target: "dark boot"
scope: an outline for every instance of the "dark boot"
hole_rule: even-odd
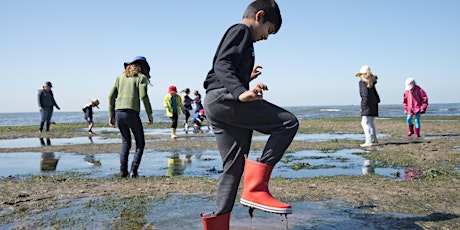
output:
[[[124,154],[120,154],[120,177],[125,178],[128,176],[128,157],[126,153],[126,155]]]
[[[409,132],[405,135],[409,137],[414,134],[414,125],[413,124],[408,126]]]
[[[138,173],[139,164],[137,164],[137,163],[133,161],[131,165],[130,176],[130,178],[137,178],[139,176]]]
[[[125,178],[128,176],[127,162],[125,163],[120,163],[120,177]]]
[[[258,209],[268,212],[280,214],[291,214],[292,212],[291,205],[281,202],[272,196],[269,191],[268,186],[271,173],[274,167],[269,165],[258,162],[252,161],[247,158],[245,162],[244,173],[244,178],[243,191],[241,196],[240,203],[251,208]]]
[[[212,213],[205,213],[207,214],[200,213],[200,215],[202,219],[204,230],[229,230],[230,220],[230,212],[225,214],[219,215],[215,215],[211,212]]]
[[[416,138],[420,137],[420,128],[415,128],[415,136]]]

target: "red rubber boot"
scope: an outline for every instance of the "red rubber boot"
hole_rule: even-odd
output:
[[[416,138],[420,137],[420,128],[415,128],[415,136]]]
[[[409,137],[414,134],[414,125],[410,125],[408,126],[409,132],[405,135]]]
[[[268,186],[271,173],[274,167],[269,165],[253,161],[246,159],[245,163],[244,174],[244,180],[243,191],[241,196],[240,203],[251,208],[258,209],[269,212],[280,214],[291,214],[292,212],[291,205],[284,203],[279,201],[271,195],[268,189]]]
[[[230,220],[230,212],[225,214],[219,215],[213,215],[215,214],[211,212],[209,213],[200,213],[200,215],[202,219],[204,230],[229,230]]]

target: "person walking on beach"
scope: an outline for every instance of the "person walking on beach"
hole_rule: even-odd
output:
[[[38,102],[39,110],[41,114],[41,121],[39,127],[39,133],[42,133],[45,124],[46,122],[46,129],[45,127],[46,132],[49,132],[50,128],[51,120],[53,113],[53,108],[55,107],[59,110],[61,109],[60,108],[55,101],[53,91],[50,89],[53,87],[51,82],[47,81],[43,87],[43,88],[38,91]]]
[[[149,124],[153,124],[152,109],[148,95],[147,90],[149,83],[149,76],[150,67],[145,57],[141,56],[137,56],[130,62],[124,62],[124,72],[117,77],[114,85],[109,93],[109,104],[108,109],[109,121],[109,125],[114,128],[117,123],[122,137],[122,142],[120,154],[120,177],[128,177],[128,157],[131,146],[131,131],[133,135],[136,143],[136,148],[129,175],[132,178],[138,177],[138,170],[142,157],[144,151],[145,143],[144,131],[140,117],[140,99],[142,101],[149,120]]]
[[[404,111],[407,116],[406,118],[409,130],[409,132],[405,135],[409,137],[415,133],[416,138],[420,137],[420,124],[421,124],[420,120],[421,114],[425,113],[428,106],[428,98],[426,92],[419,86],[415,82],[414,78],[411,77],[406,79],[405,84],[405,91],[403,97],[403,101]],[[412,121],[413,116],[415,116],[415,131],[414,129],[414,125]]]
[[[360,110],[362,118],[361,124],[363,128],[365,136],[365,143],[360,145],[362,147],[370,147],[374,144],[378,143],[374,121],[376,116],[378,118],[378,105],[380,102],[380,98],[375,86],[377,83],[377,76],[372,73],[369,66],[363,65],[358,73],[355,74],[355,76],[360,77],[359,86],[359,90],[361,98],[361,110]]]
[[[184,109],[180,95],[177,94],[177,90],[176,86],[172,85],[170,86],[169,87],[168,92],[165,97],[164,100],[164,107],[166,110],[166,115],[170,118],[172,122],[171,127],[171,138],[173,139],[177,138],[176,131],[178,123],[178,118],[180,114],[181,109]]]
[[[188,130],[188,121],[190,117],[190,110],[192,110],[192,100],[189,95],[190,93],[190,89],[188,88],[185,89],[180,92],[182,92],[184,93],[183,102],[184,107],[183,112],[185,116],[184,125],[184,129],[187,134]]]
[[[281,14],[277,3],[273,0],[256,0],[249,4],[245,11],[241,22],[230,27],[221,40],[214,57],[212,67],[208,73],[204,82],[206,93],[204,104],[206,115],[214,133],[223,164],[223,172],[218,181],[215,212],[201,213],[204,229],[229,229],[230,219],[237,193],[241,177],[244,170],[244,182],[240,203],[250,208],[250,210],[256,209],[279,214],[288,214],[292,213],[291,205],[279,201],[270,194],[268,186],[272,170],[282,157],[295,136],[299,126],[298,119],[291,113],[263,99],[263,92],[269,89],[266,84],[256,83],[250,90],[250,82],[259,76],[261,66],[255,65],[254,46],[255,42],[268,39],[269,35],[274,34],[280,29],[282,22]],[[254,130],[270,136],[261,154],[256,161],[250,160],[247,156],[250,150],[252,135]]]
[[[201,95],[198,90],[195,90],[194,93],[195,99],[194,97],[193,101],[195,104],[195,113],[198,112],[202,109],[204,109],[203,104],[202,106]]]
[[[92,129],[94,125],[93,118],[93,107],[97,107],[99,109],[98,104],[99,106],[99,100],[97,99],[93,99],[90,103],[85,105],[82,109],[84,113],[84,117],[85,119],[88,123],[88,132],[90,135],[93,134]]]

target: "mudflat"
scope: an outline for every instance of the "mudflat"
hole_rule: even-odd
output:
[[[273,178],[270,182],[270,190],[273,196],[285,202],[338,200],[347,202],[358,208],[365,208],[370,213],[382,212],[424,215],[429,217],[412,220],[419,229],[460,229],[460,197],[457,193],[460,189],[460,117],[422,117],[421,138],[406,137],[407,128],[404,119],[376,119],[377,132],[387,134],[377,145],[372,147],[363,155],[367,158],[385,165],[414,167],[420,169],[419,177],[408,180],[392,180],[372,174],[356,176],[326,176],[296,179]],[[195,196],[212,197],[216,190],[217,179],[186,177],[141,177],[133,179],[118,178],[92,179],[79,175],[65,173],[23,178],[11,177],[0,179],[0,225],[8,226],[12,225],[16,229],[40,228],[55,229],[68,228],[84,220],[75,216],[50,216],[48,220],[34,219],[35,215],[73,205],[71,201],[83,202],[82,208],[90,207],[93,201],[85,198],[97,198],[102,201],[132,199],[142,202],[148,198],[165,199],[173,194],[180,194],[184,196]],[[302,120],[298,133],[362,133],[360,118],[311,119]],[[41,152],[45,150],[72,152],[83,154],[100,153],[118,153],[120,144],[83,145],[49,146],[28,148],[0,149],[0,154],[8,152]],[[148,142],[145,148],[172,149],[179,151],[184,148],[207,149],[216,149],[215,141],[197,138]],[[334,150],[359,147],[362,142],[354,140],[332,140],[323,142],[294,141],[287,151],[316,149],[321,150]],[[35,125],[21,127],[0,127],[0,139],[24,138],[37,136]],[[78,130],[86,124],[55,124],[48,135],[52,137],[76,137],[84,135]],[[123,225],[133,229],[150,228],[143,223]],[[253,142],[251,149],[262,150],[264,142]],[[148,126],[162,128],[169,124],[158,123]],[[112,134],[101,133],[96,135],[111,137],[117,137]],[[157,136],[149,136],[146,138],[160,138]],[[106,126],[104,123],[95,126]],[[15,225],[11,223],[24,223]]]

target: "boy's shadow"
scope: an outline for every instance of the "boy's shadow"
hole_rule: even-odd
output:
[[[415,215],[408,217],[399,217],[392,215],[384,215],[361,213],[352,213],[350,218],[356,219],[360,219],[368,223],[373,223],[379,226],[386,226],[385,230],[386,229],[411,229],[418,230],[425,229],[419,225],[415,222],[436,222],[449,220],[454,219],[459,217],[458,215],[447,213],[433,213],[425,216],[419,215]]]

